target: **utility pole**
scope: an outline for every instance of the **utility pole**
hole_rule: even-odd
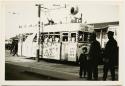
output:
[[[40,21],[41,9],[41,4],[36,4],[37,7],[38,5],[38,20],[39,18],[38,23],[38,31],[37,35],[38,41],[38,47],[36,53],[37,51],[36,55],[37,53],[36,58],[37,62],[39,62],[40,49]]]
[[[40,33],[41,21],[41,8],[46,9],[47,9],[47,8],[40,6],[44,4],[36,4],[37,7],[38,5],[38,19],[39,17],[38,24],[38,31],[37,35],[38,39],[38,47],[36,53],[37,51],[37,56],[36,54],[37,58],[37,60],[36,58],[37,62],[39,62],[40,50]],[[42,58],[43,56],[43,38],[42,40]],[[43,36],[43,21],[42,23],[42,38]]]

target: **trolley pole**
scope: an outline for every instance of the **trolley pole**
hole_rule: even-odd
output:
[[[37,7],[38,5],[38,19],[39,17],[38,24],[38,31],[37,35],[38,39],[38,47],[36,53],[37,51],[36,55],[36,59],[38,63],[39,62],[40,50],[40,21],[41,9],[41,4],[36,4]]]

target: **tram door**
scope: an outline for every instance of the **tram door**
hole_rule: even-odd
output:
[[[69,35],[68,37],[69,33],[67,32],[63,32],[62,35],[62,43],[61,56],[61,60],[65,60],[68,61],[68,47]]]
[[[63,32],[62,35],[62,45],[61,56],[61,60],[72,61],[76,61],[76,53],[77,45],[76,32]]]

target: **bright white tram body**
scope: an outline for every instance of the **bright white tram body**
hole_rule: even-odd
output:
[[[94,28],[93,26],[85,24],[77,23],[72,23],[68,24],[63,24],[49,25],[44,27],[40,32],[40,58],[47,59],[51,59],[65,61],[71,61],[75,62],[78,61],[79,55],[81,54],[82,50],[83,47],[87,47],[87,48],[89,52],[90,41],[90,37],[91,33],[95,31],[97,36],[97,40],[99,41],[102,48],[104,48],[108,40],[107,35],[108,34],[106,34],[109,28],[112,28],[112,26],[103,28]],[[22,37],[21,36],[18,45],[18,55],[28,57],[36,57],[36,53],[38,46],[38,41],[37,32],[36,32],[29,34]],[[115,40],[117,36],[116,30],[117,26],[114,26],[113,25],[113,29],[115,27],[114,31],[115,33]]]
[[[81,52],[82,47],[86,46],[89,50],[89,42],[90,36],[91,34],[94,30],[92,26],[86,24],[76,23],[73,23],[69,24],[65,24],[51,25],[45,26],[41,32],[40,37],[40,54],[41,58],[48,59],[60,60],[65,61],[71,61],[75,62],[77,61],[79,56]],[[36,51],[38,47],[37,37],[37,33],[32,33],[24,37],[20,37],[19,45],[18,50],[18,55],[29,57],[36,57]]]

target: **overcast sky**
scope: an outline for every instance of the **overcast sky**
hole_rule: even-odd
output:
[[[59,22],[60,20],[65,21],[65,17],[70,14],[70,8],[73,6],[78,6],[79,8],[79,14],[78,12],[77,16],[81,16],[80,15],[81,12],[83,15],[83,21],[87,21],[87,23],[92,23],[107,22],[118,21],[119,19],[119,3],[113,2],[108,2],[100,1],[102,2],[96,1],[92,2],[92,1],[87,2],[83,1],[71,2],[59,2],[55,1],[51,2],[46,1],[46,2],[41,1],[37,2],[23,1],[13,1],[9,2],[5,2],[4,6],[5,8],[5,18],[6,34],[5,34],[7,39],[8,38],[15,35],[15,34],[19,33],[23,31],[25,32],[26,30],[28,31],[32,31],[30,30],[36,29],[36,27],[32,28],[19,29],[19,25],[25,26],[26,25],[33,25],[37,24],[38,18],[38,10],[37,6],[34,5],[37,3],[42,3],[43,5],[43,7],[48,7],[46,8],[52,9],[59,8],[57,7],[52,6],[53,4],[57,4],[64,8],[64,4],[68,5],[67,6],[67,9],[63,8],[55,10],[50,10],[46,12],[45,11],[47,10],[42,9],[43,12],[41,12],[41,21],[44,21],[45,24],[47,22],[47,18],[55,20],[55,22]],[[68,17],[70,17],[69,15]]]

